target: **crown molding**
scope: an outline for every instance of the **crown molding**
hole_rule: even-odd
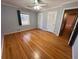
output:
[[[45,9],[41,10],[41,12],[47,11],[53,9],[61,7],[63,7],[63,5],[71,3],[77,2],[79,1],[69,1],[71,2],[66,2],[62,4],[61,4],[58,6],[52,7]],[[73,7],[76,8],[78,7]]]
[[[32,8],[26,7],[16,6],[12,4],[2,2],[1,5],[12,7],[19,9],[25,9],[34,10]]]
[[[18,7],[11,4],[6,3],[2,2],[1,5],[7,6],[11,7],[18,8]]]
[[[29,7],[27,7],[15,6],[15,5],[3,2],[0,4],[3,5],[13,7],[19,9],[26,9],[38,12],[38,11],[35,10]],[[69,1],[71,2],[67,2],[60,4],[60,5],[48,8],[39,10],[39,11],[43,12],[44,11],[50,10],[56,8],[61,7],[66,4],[77,2],[79,1]]]

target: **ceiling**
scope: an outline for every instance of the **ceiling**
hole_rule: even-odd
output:
[[[35,5],[33,4],[34,2],[34,0],[2,0],[2,2],[1,0],[2,4],[13,6],[19,7],[20,8],[24,8],[34,10],[31,6]],[[77,1],[78,0],[41,0],[42,2],[46,4],[46,6],[45,6],[40,10],[43,10],[54,7],[60,6],[64,4]]]

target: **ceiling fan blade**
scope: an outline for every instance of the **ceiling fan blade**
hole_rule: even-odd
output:
[[[39,6],[42,7],[47,6],[47,4],[42,2],[41,0],[31,0],[34,2],[31,4],[26,6],[29,7]]]
[[[40,6],[46,6],[48,4],[37,4]]]
[[[39,0],[38,0],[39,3],[43,1]]]
[[[34,0],[34,2],[37,6],[38,2],[39,4],[38,0]]]

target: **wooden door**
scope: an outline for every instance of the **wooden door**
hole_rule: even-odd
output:
[[[69,39],[70,36],[74,27],[74,25],[77,19],[78,15],[78,9],[68,9],[70,10],[65,10],[63,17],[62,25],[61,26],[60,35],[63,36],[64,36],[65,33],[65,36]]]

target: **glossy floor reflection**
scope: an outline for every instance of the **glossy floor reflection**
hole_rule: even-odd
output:
[[[24,34],[23,38],[22,38],[25,43],[26,41],[26,43],[30,41],[32,38],[31,37],[31,33],[26,33],[28,34]]]
[[[3,52],[2,59],[72,59],[71,53],[72,51],[71,52],[71,47],[68,46],[67,42],[68,42],[66,37],[62,36],[64,37],[58,37],[51,33],[37,29],[34,30],[21,32],[9,35],[6,35],[5,38],[4,43],[4,47]]]

